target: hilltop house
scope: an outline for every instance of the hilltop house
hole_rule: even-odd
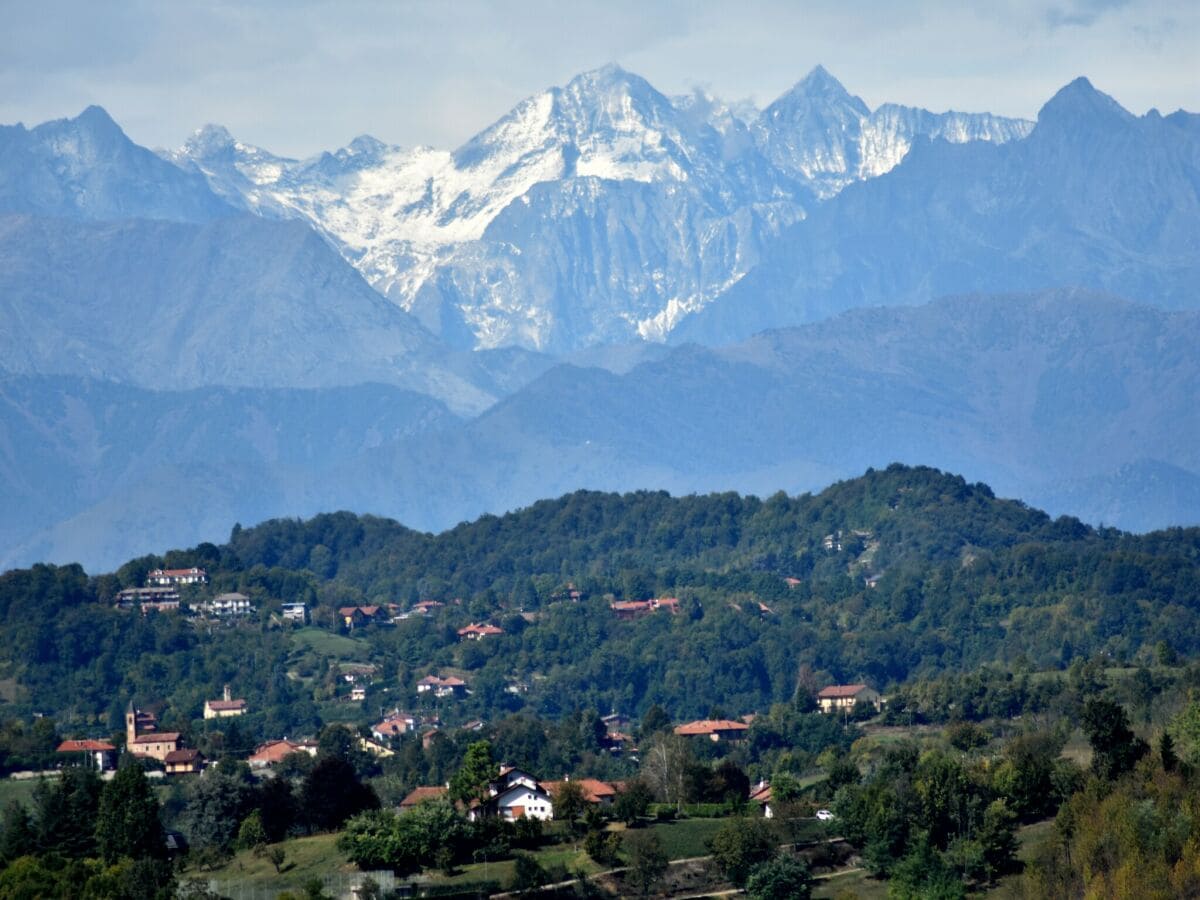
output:
[[[203,715],[204,719],[223,718],[243,715],[247,710],[247,702],[243,699],[235,699],[231,697],[231,691],[229,685],[225,685],[223,691],[223,698],[219,700],[205,700]]]
[[[239,592],[222,593],[210,601],[199,605],[199,609],[208,614],[221,618],[238,617],[253,614],[254,608],[249,597]]]
[[[841,711],[851,711],[858,703],[869,703],[878,711],[884,702],[881,694],[864,684],[859,683],[847,685],[833,685],[825,687],[818,692],[817,699],[821,712],[826,713]]]
[[[745,739],[749,726],[746,722],[727,720],[698,720],[677,726],[673,730],[676,735],[688,737],[706,737],[713,742],[724,741],[740,741]]]
[[[208,583],[209,579],[205,569],[193,567],[185,569],[156,569],[148,572],[146,582],[147,586],[156,586],[161,587]]]
[[[144,588],[128,588],[118,592],[115,605],[115,609],[126,610],[137,608],[144,614],[153,611],[179,610],[180,606],[180,596],[178,590],[172,587],[148,587]]]

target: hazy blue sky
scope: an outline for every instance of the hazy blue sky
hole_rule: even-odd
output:
[[[819,62],[873,106],[888,100],[940,109],[957,108],[1031,117],[1056,89],[1081,73],[1132,111],[1200,109],[1200,4],[1193,0],[991,0],[970,11],[960,2],[701,2],[637,0],[531,0],[527,2],[390,2],[366,0],[290,2],[147,0],[100,2],[93,0],[5,0],[0,30],[0,122],[30,124],[77,113],[91,102],[105,106],[135,140],[153,146],[178,146],[201,123],[221,122],[243,139],[292,156],[340,146],[361,132],[395,143],[453,147],[532,93],[613,60],[672,94],[700,85],[727,100],[770,101]]]

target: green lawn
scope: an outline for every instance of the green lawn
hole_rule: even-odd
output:
[[[695,818],[655,824],[640,830],[652,832],[657,836],[670,860],[682,859],[708,855],[708,850],[705,845],[707,840],[714,835],[728,819]]]
[[[816,900],[829,900],[840,895],[850,895],[863,900],[885,900],[887,896],[887,881],[873,878],[864,870],[833,874],[819,878],[815,883],[812,897]]]
[[[8,805],[10,801],[17,800],[29,807],[34,791],[38,779],[16,780],[9,778],[1,778],[0,783],[0,810]]]
[[[325,834],[292,839],[281,843],[286,855],[281,872],[277,874],[272,864],[264,858],[256,857],[252,851],[242,851],[221,868],[202,872],[191,867],[184,874],[185,878],[215,879],[223,882],[244,882],[250,884],[275,883],[285,881],[290,884],[302,884],[310,878],[318,878],[340,871],[351,871],[352,867],[336,846],[337,834]]]
[[[300,650],[308,650],[343,661],[362,662],[369,662],[370,646],[365,642],[315,627],[306,627],[293,631],[292,636],[293,647]]]

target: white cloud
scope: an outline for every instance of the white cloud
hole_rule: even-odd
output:
[[[523,3],[449,2],[171,2],[94,3],[52,0],[8,7],[0,37],[0,121],[32,123],[77,112],[89,103],[103,104],[138,142],[176,146],[191,129],[211,120],[225,124],[239,137],[284,154],[302,155],[339,145],[363,131],[401,144],[457,145],[529,94],[608,61],[618,61],[669,93],[703,84],[722,97],[767,103],[820,61],[871,105],[890,100],[941,109],[950,107],[1031,116],[1058,88],[1081,73],[1133,110],[1195,108],[1200,97],[1200,5],[1180,0],[1002,0],[975,8],[959,3],[803,3],[763,0],[650,3],[627,0],[531,0]]]

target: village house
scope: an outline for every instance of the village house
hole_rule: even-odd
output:
[[[461,640],[479,640],[485,637],[501,635],[505,633],[502,628],[488,624],[472,623],[456,632]]]
[[[734,742],[744,740],[750,727],[746,722],[727,720],[698,720],[677,726],[673,730],[676,735],[688,737],[705,737],[714,742],[723,741]]]
[[[199,609],[206,614],[221,618],[239,617],[253,614],[254,608],[249,597],[239,592],[222,593],[209,601],[199,605]]]
[[[418,716],[397,711],[393,711],[381,721],[372,726],[371,731],[372,736],[375,740],[386,743],[397,737],[410,732],[416,731],[422,723],[422,719]]]
[[[307,608],[305,603],[301,602],[284,602],[281,607],[281,612],[282,618],[286,621],[295,622],[304,625],[307,621]]]
[[[266,742],[260,745],[247,761],[252,769],[268,769],[278,764],[286,757],[294,753],[305,753],[312,757],[316,756],[318,748],[316,742],[306,741],[293,741],[285,739]]]
[[[552,797],[557,796],[559,790],[567,783],[576,783],[582,788],[584,800],[591,805],[603,808],[609,808],[613,804],[617,795],[617,789],[612,785],[594,778],[583,778],[572,781],[568,779],[554,782],[543,782],[542,785]]]
[[[120,610],[139,609],[144,615],[152,611],[160,611],[179,610],[181,601],[178,590],[174,588],[149,587],[145,588],[127,588],[117,593],[115,608]]]
[[[369,624],[377,624],[389,622],[389,618],[384,608],[376,605],[344,607],[338,609],[338,616],[346,627],[351,629]]]
[[[880,694],[865,684],[860,683],[847,685],[833,685],[825,687],[818,692],[817,699],[821,712],[828,713],[843,711],[848,712],[860,703],[870,704],[878,711],[884,702]]]
[[[764,781],[760,781],[758,785],[751,790],[748,799],[750,803],[757,807],[763,816],[768,819],[773,818],[772,797],[771,788],[768,782]]]
[[[194,749],[183,748],[168,752],[163,759],[165,770],[167,775],[196,774],[203,770],[204,757],[199,751]]]
[[[368,663],[340,663],[338,667],[344,681],[351,684],[371,684],[378,672],[378,666]]]
[[[84,739],[82,740],[64,740],[57,748],[56,752],[64,754],[80,754],[89,766],[100,772],[112,771],[116,768],[116,747],[107,741]]]
[[[420,786],[415,788],[401,800],[398,808],[402,811],[410,810],[422,803],[440,799],[448,794],[448,786]]]
[[[352,687],[350,694],[350,702],[360,702],[365,701],[367,693],[367,687],[360,685]]]
[[[225,685],[223,691],[223,698],[219,700],[206,700],[204,705],[203,714],[204,719],[223,718],[243,715],[247,710],[247,700],[232,698],[229,685]]]
[[[469,817],[474,820],[480,817],[495,816],[507,821],[513,821],[520,818],[530,818],[548,821],[553,818],[553,802],[549,791],[534,778],[522,770],[510,767],[502,767],[497,781],[492,783],[489,788],[490,797],[471,810]]]
[[[205,569],[193,567],[185,569],[158,569],[152,570],[147,574],[146,585],[161,587],[208,583],[209,579]]]
[[[488,795],[484,800],[473,802],[468,811],[468,816],[473,822],[483,817],[497,817],[510,822],[524,817],[549,821],[553,819],[553,796],[567,781],[541,782],[525,771],[515,767],[501,766],[496,779],[488,785]],[[615,800],[618,791],[614,785],[596,779],[586,778],[576,781],[581,787],[585,801],[596,806],[609,807]],[[400,802],[400,810],[410,809],[418,804],[446,796],[447,787],[428,786],[415,789]]]
[[[417,694],[432,692],[436,698],[463,696],[467,691],[467,685],[465,681],[453,676],[443,678],[433,675],[423,677],[417,683]]]

